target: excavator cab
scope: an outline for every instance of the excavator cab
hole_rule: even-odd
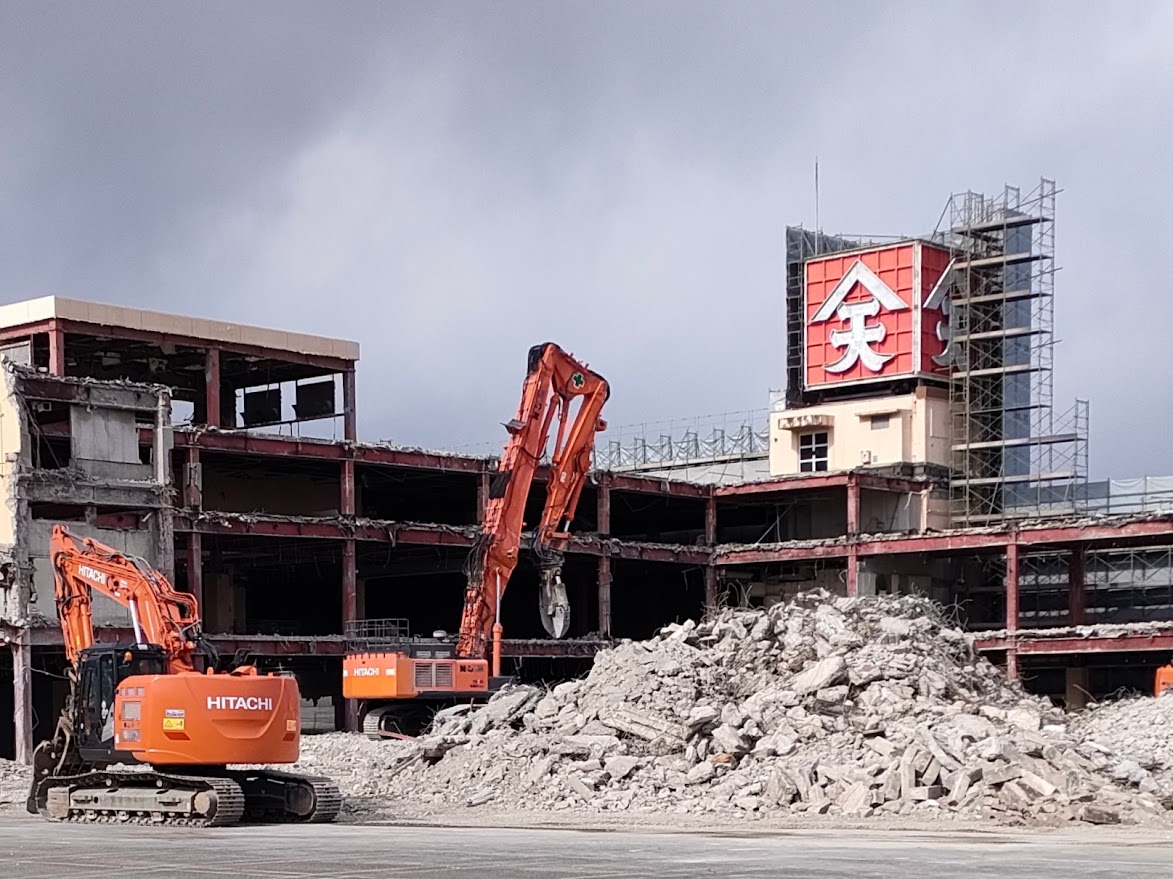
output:
[[[121,762],[137,762],[128,751],[115,754],[114,739],[115,717],[115,697],[118,684],[128,677],[139,675],[161,675],[167,672],[167,660],[162,648],[152,645],[124,645],[101,644],[81,651],[78,664],[78,715],[75,720],[79,750],[83,759],[94,762],[104,762],[116,758]]]

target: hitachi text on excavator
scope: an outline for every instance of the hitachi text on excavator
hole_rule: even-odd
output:
[[[554,417],[559,424],[549,455],[549,476],[543,512],[527,544],[537,561],[540,573],[539,616],[548,635],[562,639],[570,629],[570,605],[561,572],[571,522],[591,467],[596,434],[607,427],[600,414],[611,392],[607,381],[552,342],[530,348],[519,412],[506,426],[510,436],[490,487],[482,525],[464,568],[467,580],[460,630],[456,639],[412,637],[407,619],[363,619],[347,627],[347,654],[344,659],[343,695],[363,703],[363,731],[373,739],[401,731],[420,716],[420,707],[459,699],[484,700],[510,679],[501,676],[501,598],[517,565],[523,538],[525,505],[534,476],[547,451]]]
[[[49,542],[57,604],[69,666],[70,689],[53,737],[36,748],[27,810],[51,820],[221,827],[245,820],[324,822],[333,820],[341,805],[341,794],[332,780],[274,771],[235,769],[228,766],[295,763],[300,752],[300,694],[293,676],[260,673],[246,664],[223,672],[214,646],[203,634],[195,597],[175,590],[164,576],[145,562],[56,525]],[[123,645],[95,643],[91,606],[93,590],[128,608],[135,642]],[[119,764],[146,764],[143,770],[114,768]]]

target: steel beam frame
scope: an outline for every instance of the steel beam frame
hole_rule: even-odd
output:
[[[257,636],[226,634],[210,634],[210,638],[222,654],[227,655],[244,650],[263,656],[286,657],[339,657],[345,654],[345,638],[341,635],[309,636]],[[513,658],[544,657],[558,658],[565,657],[590,656],[611,643],[610,639],[504,639],[502,643],[502,655]],[[40,627],[29,630],[29,647],[64,649],[61,631],[55,627]],[[129,642],[134,639],[132,630],[112,627],[101,627],[95,630],[95,639],[100,642]],[[12,641],[14,652],[17,645]]]
[[[349,540],[431,546],[472,547],[475,529],[431,524],[388,522],[344,518],[318,519],[257,515],[237,516],[222,514],[200,518],[179,510],[175,518],[175,531],[183,533],[219,534]],[[707,548],[673,544],[660,544],[572,537],[567,552],[590,556],[708,566],[712,552]]]

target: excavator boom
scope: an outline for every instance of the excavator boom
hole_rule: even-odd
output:
[[[560,577],[562,554],[569,539],[568,529],[590,468],[596,433],[606,428],[600,412],[609,395],[609,383],[551,342],[531,347],[521,401],[516,417],[506,425],[510,438],[490,488],[481,534],[470,555],[463,614],[456,652],[459,657],[485,657],[499,613],[501,598],[517,563],[529,489],[549,443],[552,421],[558,417],[558,430],[552,450],[546,503],[532,542],[541,570],[540,612],[545,628],[553,637],[563,637],[569,626],[569,607]]]
[[[570,526],[591,466],[596,433],[606,428],[600,413],[610,393],[607,381],[551,342],[531,347],[517,416],[506,425],[510,436],[489,490],[481,529],[465,565],[467,582],[458,640],[412,637],[406,619],[361,620],[347,626],[348,647],[343,666],[343,696],[364,702],[363,731],[373,738],[417,728],[427,714],[425,702],[486,698],[505,681],[500,672],[501,600],[516,566],[523,539],[525,509],[534,478],[548,451],[550,457],[545,506],[528,543],[540,568],[539,616],[548,634],[559,639],[569,631],[569,601],[560,574]],[[551,432],[556,418],[558,425],[551,447]]]

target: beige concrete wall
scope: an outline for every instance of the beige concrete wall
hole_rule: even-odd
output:
[[[14,389],[15,380],[12,373],[0,366],[0,558],[15,558],[19,526],[25,509],[16,490],[16,477],[21,465],[30,455],[25,438],[23,423],[23,411]],[[0,583],[0,621],[22,626],[27,621],[28,587],[20,577],[13,582]]]
[[[772,413],[770,417],[770,473],[776,477],[800,474],[800,438],[804,433],[826,431],[829,435],[829,471],[844,471],[863,467],[910,463],[949,464],[949,402],[945,397],[927,394],[923,389],[911,394],[839,402]],[[878,419],[888,419],[885,427]]]

